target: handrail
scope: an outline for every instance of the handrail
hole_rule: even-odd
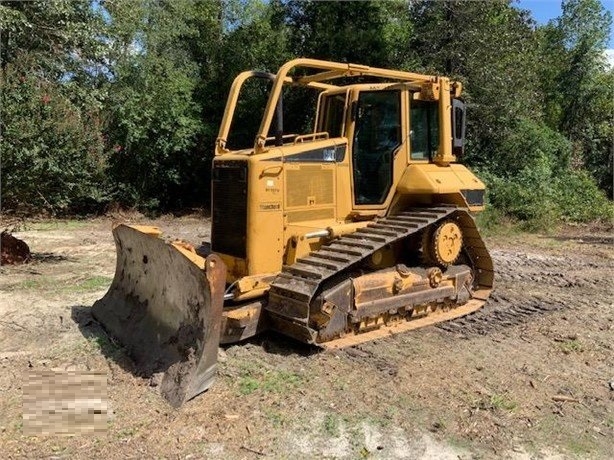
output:
[[[302,143],[303,142],[310,139],[312,140],[316,140],[318,138],[324,139],[329,139],[329,133],[324,131],[323,132],[319,132],[306,134],[297,136],[294,141],[294,144]]]

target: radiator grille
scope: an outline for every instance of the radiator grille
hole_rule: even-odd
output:
[[[287,206],[292,207],[313,205],[334,204],[334,174],[332,169],[324,169],[319,166],[313,166],[301,166],[300,169],[290,169],[286,171],[287,177],[286,181],[287,187]]]
[[[212,251],[244,259],[246,258],[247,203],[247,192],[248,178],[246,161],[229,160],[214,162],[212,173],[212,232],[211,237]]]

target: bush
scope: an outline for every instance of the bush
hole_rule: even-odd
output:
[[[144,63],[143,67],[125,68],[114,84],[119,85],[119,89],[111,93],[108,103],[109,120],[108,141],[112,152],[109,162],[109,173],[114,181],[113,195],[120,203],[149,211],[175,209],[198,202],[206,202],[206,199],[195,200],[194,191],[199,184],[193,176],[194,170],[202,171],[205,162],[202,153],[199,157],[197,143],[204,130],[198,106],[193,99],[196,82],[195,71],[191,66],[177,67],[171,60],[149,56],[151,62]],[[126,81],[131,81],[134,87],[127,86]]]
[[[545,157],[532,167],[526,167],[515,176],[501,177],[488,172],[480,174],[488,186],[488,203],[505,214],[515,219],[532,222],[538,226],[545,225],[559,217],[555,206],[552,200],[551,179],[551,172],[549,162]]]
[[[522,222],[522,226],[529,230],[542,230],[550,228],[559,221],[572,222],[585,222],[597,220],[614,220],[614,205],[608,200],[603,191],[599,189],[592,177],[584,171],[567,171],[553,176],[543,162],[540,167],[523,169],[517,176],[504,178],[483,171],[480,175],[487,184],[488,204],[497,211],[491,211],[487,220],[492,227],[492,219],[500,220],[505,216]]]
[[[522,222],[523,227],[534,230],[551,228],[557,221],[580,222],[613,219],[613,206],[588,172],[570,170],[571,143],[560,134],[550,129],[542,123],[524,119],[518,122],[510,135],[495,149],[488,169],[478,173],[488,185],[487,196],[489,204],[495,209],[485,221],[490,222],[506,217]]]
[[[32,67],[21,68],[10,65],[6,69],[5,78],[1,86],[3,95],[2,106],[2,203],[5,210],[37,211],[44,209],[54,214],[72,212],[92,212],[109,199],[104,191],[106,159],[100,126],[101,122],[96,108],[79,107],[63,94],[60,82],[51,82],[40,78]]]
[[[524,170],[536,168],[547,169],[551,172],[555,173],[566,170],[569,165],[572,149],[572,145],[564,136],[548,127],[544,123],[522,118],[515,125],[508,136],[503,139],[495,154],[493,171],[503,176],[515,176],[522,175]]]
[[[605,192],[598,187],[594,179],[586,171],[570,171],[555,178],[552,187],[553,193],[552,198],[557,207],[560,211],[560,215],[563,220],[571,222],[585,222],[597,220],[603,220],[610,221],[614,220],[614,205],[606,196]]]

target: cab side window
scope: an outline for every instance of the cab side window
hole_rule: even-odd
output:
[[[410,108],[410,135],[411,139],[410,150],[411,160],[431,160],[438,150],[439,146],[439,142],[438,109],[437,102],[412,100]]]

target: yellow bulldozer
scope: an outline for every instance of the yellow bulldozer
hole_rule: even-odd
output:
[[[116,337],[144,374],[163,372],[160,391],[175,407],[206,390],[215,378],[218,345],[238,342],[270,329],[306,343],[324,347],[343,347],[465,315],[483,306],[493,286],[493,262],[470,214],[484,210],[485,185],[458,161],[465,144],[466,110],[461,98],[462,84],[443,77],[311,59],[295,59],[281,66],[276,74],[248,70],[238,75],[232,85],[216,142],[211,181],[211,245],[197,248],[184,241],[166,241],[156,227],[117,225],[113,232],[117,248],[117,269],[108,293],[93,305],[93,315],[112,336]],[[233,150],[228,141],[241,91],[246,80],[263,79],[269,84],[268,100],[252,146]],[[314,92],[315,119],[305,134],[284,131],[282,95],[294,90]]]

